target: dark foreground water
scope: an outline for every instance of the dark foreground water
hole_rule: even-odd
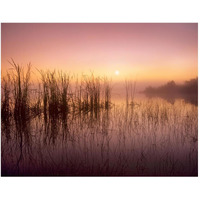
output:
[[[1,124],[1,170],[2,176],[198,176],[198,106],[182,99],[174,100],[173,103],[159,98],[152,98],[150,99],[140,99],[133,105],[126,106],[120,103],[112,106],[110,110],[102,110],[97,113],[76,113],[44,119],[43,115],[33,117],[27,120],[2,119]]]

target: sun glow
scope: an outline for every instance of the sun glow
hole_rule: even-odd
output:
[[[119,76],[117,75],[119,75],[119,71],[117,69],[115,72],[115,75]]]

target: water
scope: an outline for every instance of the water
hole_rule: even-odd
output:
[[[76,113],[65,116],[60,116],[44,119],[44,115],[33,117],[27,121],[21,120],[16,121],[12,119],[8,121],[2,120],[2,176],[16,175],[41,176],[122,176],[198,176],[198,106],[183,99],[176,99],[172,102],[166,100],[161,98],[148,98],[136,96],[134,105],[126,106],[123,100],[115,98],[113,106],[108,110],[102,110],[97,113]]]

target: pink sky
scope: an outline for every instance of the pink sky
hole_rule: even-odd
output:
[[[35,24],[27,23],[17,24],[8,23],[1,25],[2,58],[2,74],[11,67],[7,60],[13,58],[16,62],[24,66],[31,61],[33,67],[41,69],[60,69],[67,71],[78,73],[87,73],[91,70],[97,74],[110,76],[114,80],[123,80],[127,78],[137,79],[138,81],[145,82],[151,81],[165,82],[169,80],[182,81],[198,76],[198,23],[151,24],[131,23],[119,24]],[[120,72],[118,76],[114,75],[116,70]]]

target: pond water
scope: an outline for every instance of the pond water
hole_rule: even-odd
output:
[[[73,113],[63,116],[44,118],[43,114],[31,118],[27,120],[2,120],[1,127],[1,143],[2,147],[1,154],[1,162],[2,176],[108,176],[198,176],[198,105],[185,99],[176,99],[169,101],[163,98],[145,98],[139,95],[135,99],[132,105],[126,106],[125,101],[115,98],[114,102],[111,108],[107,110],[102,110],[97,113]]]

